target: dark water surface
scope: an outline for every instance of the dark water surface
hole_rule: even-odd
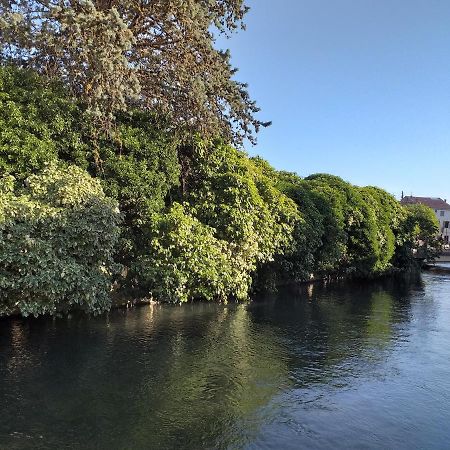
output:
[[[264,299],[246,306],[198,304],[179,307],[161,306],[115,311],[107,317],[0,321],[0,449],[87,448],[97,449],[236,448],[265,449],[330,448],[450,449],[450,275],[427,273],[418,281],[392,280],[384,283],[335,285],[327,288],[319,286],[280,292],[277,297]]]

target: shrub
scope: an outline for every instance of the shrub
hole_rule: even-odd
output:
[[[150,214],[164,209],[168,192],[179,183],[179,167],[177,153],[177,140],[167,132],[168,125],[150,114],[136,111],[121,114],[114,129],[108,136],[95,130],[83,110],[83,106],[74,101],[60,85],[38,76],[35,72],[11,67],[0,67],[0,174],[9,173],[19,180],[23,180],[32,174],[39,172],[49,162],[65,161],[86,169],[93,176],[101,180],[106,196],[116,199],[124,216],[118,259],[128,265],[136,255],[135,249],[140,245],[141,233],[140,227],[146,223]]]
[[[74,307],[97,313],[107,310],[110,306],[111,275],[117,269],[113,263],[113,253],[118,237],[120,216],[115,202],[105,196],[100,184],[81,169],[75,166],[61,167],[51,164],[41,172],[28,178],[24,187],[14,187],[13,177],[4,177],[1,182],[2,195],[0,201],[0,314],[19,312],[25,316],[64,311]]]
[[[392,268],[396,247],[402,239],[401,223],[405,214],[403,208],[396,199],[384,191],[375,187],[357,188],[335,176],[320,174],[311,176],[303,180],[295,174],[284,172],[275,172],[280,190],[294,200],[305,220],[297,226],[294,235],[295,240],[294,251],[280,258],[279,263],[285,276],[291,280],[307,280],[312,272],[317,276],[338,273],[352,273],[358,276],[367,276],[388,271]]]
[[[154,215],[147,239],[142,241],[140,255],[133,271],[138,281],[159,298],[177,302],[197,298],[207,299],[246,298],[257,268],[273,261],[276,256],[286,251],[292,244],[292,234],[296,221],[301,220],[295,204],[277,189],[259,166],[249,159],[246,154],[221,143],[209,144],[198,142],[192,149],[184,199],[184,206],[175,203],[168,213]]]
[[[93,158],[89,161],[91,173],[95,174],[102,179],[102,183],[106,194],[118,200],[122,211],[125,215],[125,223],[130,226],[139,226],[146,223],[147,217],[154,212],[161,211],[165,206],[165,200],[167,195],[172,188],[178,186],[180,173],[177,151],[178,143],[176,139],[163,130],[165,124],[159,123],[152,115],[136,111],[119,116],[119,121],[113,137],[101,139],[98,151],[99,165]]]
[[[151,115],[135,111],[120,116],[114,137],[100,139],[98,150],[98,162],[92,153],[88,161],[91,173],[97,176],[101,180],[105,193],[118,201],[124,218],[122,227],[118,253],[118,262],[130,267],[139,254],[141,246],[146,244],[143,235],[143,230],[147,225],[153,213],[162,211],[170,200],[170,193],[179,183],[180,170],[177,153],[177,141],[167,133],[162,131]],[[129,286],[129,278],[123,283]]]
[[[326,230],[331,224],[331,220],[325,221],[326,216],[319,208],[324,209],[320,197],[309,189],[307,185],[301,178],[294,174],[285,172],[278,172],[276,175],[278,188],[296,203],[303,220],[297,221],[293,233],[294,243],[291,251],[277,258],[274,269],[278,269],[282,278],[286,281],[305,281],[310,279],[311,274],[317,274],[324,269],[325,261],[321,259],[322,247],[327,244]],[[330,257],[335,251],[331,252],[330,246],[328,244],[326,253],[328,262]]]
[[[375,213],[377,233],[377,240],[379,244],[379,251],[376,263],[374,267],[374,272],[383,272],[393,268],[395,251],[401,240],[401,224],[405,217],[406,213],[404,209],[394,197],[383,190],[376,187],[365,187],[359,190],[367,204],[372,208]]]
[[[202,223],[189,212],[189,206],[175,203],[166,214],[154,214],[148,233],[147,245],[133,267],[134,271],[139,277],[142,285],[146,287],[158,300],[173,302],[184,302],[198,298],[209,300],[226,300],[231,297],[242,299],[246,297],[251,280],[248,273],[233,256],[234,245],[216,238],[214,229]]]

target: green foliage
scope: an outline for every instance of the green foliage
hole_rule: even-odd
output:
[[[17,180],[22,180],[42,169],[48,162],[61,160],[70,162],[88,170],[91,174],[101,180],[106,195],[117,200],[124,215],[120,244],[118,255],[120,261],[129,264],[135,255],[135,247],[139,245],[141,226],[146,223],[151,214],[164,208],[167,195],[179,182],[179,167],[177,153],[177,140],[163,130],[166,124],[157,122],[153,116],[139,111],[132,111],[119,115],[114,133],[107,136],[94,129],[80,108],[60,85],[52,83],[30,71],[16,69],[12,67],[0,67],[0,173],[8,173],[15,176]]]
[[[90,122],[79,103],[74,102],[61,86],[31,72],[10,67],[0,67],[0,290],[0,315],[17,311],[23,314],[53,313],[75,307],[95,312],[106,310],[110,303],[111,276],[119,262],[127,267],[129,275],[120,285],[150,291],[159,301],[182,302],[198,298],[209,300],[245,299],[256,282],[260,288],[278,282],[303,281],[333,275],[368,277],[415,265],[415,257],[433,258],[440,249],[437,221],[431,209],[418,205],[403,208],[391,195],[375,187],[358,188],[332,175],[318,174],[302,179],[293,173],[278,172],[261,158],[253,158],[220,141],[197,140],[191,145],[181,144],[171,123],[144,111],[130,109],[117,115],[115,125],[107,135]],[[122,212],[120,224],[117,205]]]
[[[274,184],[246,154],[222,143],[216,143],[213,147],[199,143],[195,150],[189,191],[187,197],[188,202],[195,207],[196,215],[202,222],[215,228],[217,237],[237,246],[251,267],[272,260],[275,254],[284,252],[292,243],[292,232],[295,223],[299,218],[296,205],[276,188]]]
[[[0,199],[0,314],[19,312],[25,316],[64,311],[74,307],[97,313],[107,310],[110,306],[111,276],[115,269],[113,254],[118,237],[120,216],[115,202],[105,196],[99,182],[93,179],[83,170],[75,166],[61,167],[51,164],[41,172],[28,178],[24,187],[14,188],[14,179],[10,176],[3,177],[0,182],[2,195]]]
[[[176,188],[179,183],[180,170],[177,152],[177,141],[166,132],[161,130],[162,124],[156,123],[153,117],[146,113],[136,111],[120,115],[118,124],[113,138],[104,138],[100,140],[97,158],[91,157],[88,161],[91,173],[95,174],[101,179],[106,195],[118,200],[124,219],[118,251],[118,257],[121,263],[130,266],[139,253],[139,247],[144,244],[143,229],[148,223],[152,214],[162,210],[165,206],[170,191]]]
[[[431,208],[421,204],[405,205],[406,213],[401,224],[402,234],[402,241],[397,251],[397,263],[403,267],[407,267],[415,265],[414,256],[431,261],[440,253],[442,244],[439,234],[439,222]]]
[[[379,243],[377,239],[377,230],[375,212],[364,199],[358,189],[338,177],[324,174],[316,174],[306,178],[312,190],[320,193],[332,203],[332,207],[337,219],[342,237],[346,236],[338,243],[345,249],[342,253],[341,266],[347,273],[355,272],[356,274],[366,276],[374,270],[380,253]]]
[[[439,222],[431,208],[421,204],[414,204],[412,205],[406,205],[407,216],[405,220],[406,222],[406,230],[413,232],[415,238],[424,242],[433,241],[436,236],[439,232]]]
[[[305,221],[295,228],[294,236],[295,242],[294,251],[278,258],[276,270],[280,270],[284,281],[294,280],[299,281],[308,280],[312,274],[316,277],[326,276],[332,274],[343,274],[359,276],[371,276],[392,270],[396,262],[395,258],[396,250],[404,241],[401,224],[405,216],[404,208],[391,195],[380,189],[372,187],[360,188],[353,186],[334,176],[321,174],[311,176],[303,180],[294,174],[280,171],[277,175],[279,189],[295,201]]]
[[[273,260],[275,256],[287,250],[292,245],[292,232],[296,222],[300,220],[295,204],[279,191],[259,167],[250,160],[246,154],[221,143],[209,144],[198,142],[192,150],[185,207],[175,204],[168,213],[154,216],[152,225],[146,245],[142,245],[143,252],[134,271],[156,297],[173,301],[185,301],[192,298],[217,299],[235,298],[242,299],[247,297],[252,281],[252,276],[258,267]]]
[[[54,161],[58,158],[69,159],[79,163],[87,151],[87,146],[82,140],[81,134],[78,130],[78,123],[82,123],[81,115],[76,105],[58,84],[49,82],[32,71],[0,66],[0,174],[8,173],[13,175],[19,179],[23,179],[41,169],[47,162]]]
[[[177,141],[162,129],[167,124],[157,122],[153,116],[139,111],[131,111],[118,117],[116,129],[107,136],[94,129],[80,108],[60,85],[51,82],[31,71],[0,66],[0,172],[12,174],[17,178],[23,179],[41,169],[47,162],[59,159],[73,163],[88,170],[93,175],[102,179],[103,186],[107,195],[117,199],[127,218],[127,223],[140,223],[150,213],[164,207],[164,199],[171,187],[178,183],[179,171],[177,156]]]
[[[277,189],[274,183],[266,174],[262,164],[248,158],[246,154],[222,143],[218,142],[210,145],[198,144],[194,150],[187,200],[195,209],[196,218],[214,228],[217,238],[225,241],[232,245],[232,258],[242,262],[241,269],[250,278],[258,268],[274,260],[276,256],[289,251],[293,243],[293,231],[297,223],[302,221],[295,203]]]
[[[365,187],[360,190],[365,202],[372,208],[375,214],[377,231],[377,240],[379,244],[379,249],[378,258],[373,270],[382,272],[392,268],[393,260],[397,246],[401,244],[402,240],[401,231],[401,224],[405,217],[406,213],[404,209],[395,198],[383,190],[376,187]]]
[[[293,248],[287,254],[277,258],[277,264],[284,280],[295,281],[305,281],[310,279],[311,275],[320,273],[330,260],[329,247],[326,236],[330,223],[326,223],[326,217],[323,213],[325,209],[321,197],[309,189],[307,183],[295,174],[286,172],[280,172],[276,175],[278,188],[298,205],[299,211],[303,220],[297,221],[293,232],[294,242]],[[328,256],[320,260],[322,253]]]
[[[238,299],[244,299],[247,295],[251,279],[247,271],[242,270],[242,261],[234,257],[233,250],[235,246],[216,238],[214,229],[202,223],[189,212],[189,206],[174,203],[166,214],[154,214],[148,233],[148,239],[142,255],[138,257],[133,269],[145,287],[159,300],[174,302],[185,302],[192,299],[217,300],[226,300],[231,297]]]
[[[144,224],[147,218],[152,212],[159,211],[165,206],[165,198],[170,190],[179,184],[180,169],[178,161],[177,148],[178,142],[166,132],[160,130],[161,124],[157,124],[151,115],[137,111],[126,114],[122,114],[113,139],[102,139],[98,150],[99,168],[94,159],[90,159],[91,171],[96,172],[102,179],[103,186],[107,195],[117,199],[126,218],[126,223],[130,226],[138,226]]]

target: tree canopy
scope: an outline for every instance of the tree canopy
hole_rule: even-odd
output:
[[[118,111],[138,106],[170,119],[171,128],[183,133],[200,133],[204,136],[219,135],[239,145],[245,137],[253,141],[260,125],[267,125],[256,118],[257,106],[250,98],[245,84],[234,79],[236,69],[230,66],[230,52],[217,49],[215,43],[218,35],[228,35],[237,29],[244,27],[243,18],[248,9],[242,0],[159,0],[155,1],[129,0],[1,0],[0,5],[0,62],[11,62],[22,67],[30,67],[47,76],[62,79],[74,95],[83,100],[94,117],[107,127]]]

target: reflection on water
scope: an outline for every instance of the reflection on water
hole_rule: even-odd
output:
[[[197,304],[180,307],[160,306],[113,312],[108,317],[47,320],[5,320],[0,322],[0,448],[192,448],[446,448],[450,438],[450,275],[426,274],[422,280],[393,280],[382,283],[333,285],[328,287],[316,285],[280,291],[275,298],[263,298],[249,305],[219,305]]]

